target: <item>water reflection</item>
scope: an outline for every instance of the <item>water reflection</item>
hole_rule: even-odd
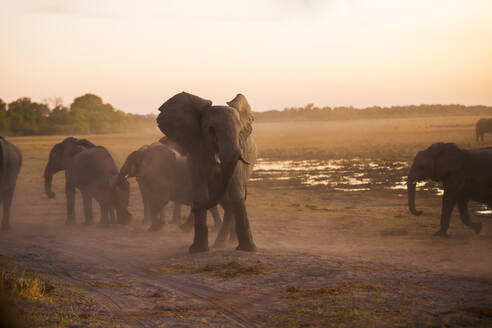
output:
[[[279,182],[290,183],[284,187],[296,187],[300,186],[311,187],[325,187],[332,190],[355,192],[364,191],[380,188],[394,190],[406,190],[406,176],[408,168],[408,163],[401,161],[377,161],[357,158],[349,159],[327,160],[302,160],[272,161],[260,158],[257,162],[252,177],[250,181],[257,182],[267,181],[270,182]],[[437,194],[442,194],[442,190],[435,183],[429,182],[419,182],[416,188],[434,192]]]
[[[486,205],[484,204],[476,203],[474,207],[475,212],[478,214],[484,215],[488,215],[492,214],[492,210]]]
[[[272,161],[260,158],[256,164],[250,181],[254,183],[267,183],[269,188],[275,189],[294,188],[309,188],[330,191],[353,192],[366,192],[372,190],[394,190],[400,198],[406,196],[406,178],[409,168],[408,163],[400,161],[379,161],[358,158],[334,160],[302,160]],[[442,185],[429,181],[421,181],[416,184],[417,190],[430,192],[437,195],[443,195]],[[492,210],[486,205],[474,203],[469,206],[476,213],[485,215],[492,214]]]

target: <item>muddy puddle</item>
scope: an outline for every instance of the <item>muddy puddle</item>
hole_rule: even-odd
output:
[[[296,160],[276,161],[260,158],[257,162],[250,181],[254,184],[273,189],[314,189],[329,192],[365,192],[381,190],[394,191],[399,197],[407,197],[406,188],[406,180],[409,168],[408,163],[400,161],[377,161],[366,159],[314,160]],[[440,184],[429,181],[417,182],[417,190],[439,195],[443,195],[443,190]],[[469,208],[479,215],[491,215],[492,211],[487,205],[471,202]]]
[[[406,194],[406,177],[409,168],[408,163],[400,161],[378,161],[357,158],[351,159],[327,160],[298,160],[276,161],[261,158],[257,160],[251,181],[258,183],[268,183],[274,188],[283,188],[287,187],[296,188],[322,188],[328,190],[347,192],[359,192],[382,189],[393,190],[402,194]],[[418,190],[424,190],[438,194],[442,194],[442,190],[438,184],[426,181],[417,183]]]

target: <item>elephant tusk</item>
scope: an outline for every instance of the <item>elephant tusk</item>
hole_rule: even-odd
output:
[[[239,159],[239,160],[245,164],[248,165],[250,165],[250,163],[245,160],[241,155]]]
[[[218,164],[221,164],[221,161],[219,156],[216,152],[214,155],[215,162]]]

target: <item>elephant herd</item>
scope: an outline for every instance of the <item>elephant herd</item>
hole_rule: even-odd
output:
[[[247,182],[252,172],[257,156],[256,143],[251,133],[253,128],[253,117],[251,108],[244,96],[239,94],[225,106],[214,106],[211,101],[182,91],[169,99],[158,109],[157,125],[166,136],[151,144],[143,146],[129,154],[120,170],[113,156],[105,147],[96,145],[88,140],[69,137],[54,145],[50,152],[44,172],[44,188],[48,198],[54,198],[56,194],[52,190],[52,178],[55,173],[65,171],[66,214],[66,224],[75,224],[75,189],[79,189],[82,194],[85,224],[93,224],[92,203],[94,198],[99,205],[101,212],[100,226],[106,227],[112,224],[128,224],[133,217],[128,210],[130,187],[127,178],[136,178],[144,205],[144,222],[151,222],[150,231],[161,230],[164,222],[163,209],[169,202],[174,202],[173,222],[180,223],[182,205],[189,205],[191,209],[183,229],[194,229],[194,239],[189,252],[202,252],[208,250],[207,210],[213,215],[215,228],[219,230],[214,247],[222,247],[228,239],[238,240],[237,250],[254,251],[256,247],[252,235],[245,203],[247,196]],[[414,215],[423,214],[415,206],[415,182],[429,179],[443,183],[444,189],[440,227],[436,235],[446,236],[452,210],[457,204],[462,222],[479,234],[483,225],[470,221],[467,204],[471,200],[492,206],[492,147],[469,150],[461,149],[453,143],[436,143],[417,154],[410,168],[407,182],[409,210]],[[0,201],[3,205],[2,230],[10,230],[10,208],[17,179],[22,163],[22,155],[18,147],[0,136]],[[483,133],[492,131],[492,120],[481,119],[476,125],[477,140],[483,139]],[[222,222],[217,209],[219,205],[224,209],[224,217]]]

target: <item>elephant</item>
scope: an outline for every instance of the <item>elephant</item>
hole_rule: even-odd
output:
[[[5,139],[4,137],[0,136],[0,204],[3,203],[2,231],[10,230],[11,227],[10,222],[10,210],[13,197],[19,172],[22,165],[22,153],[15,145]]]
[[[189,154],[192,189],[192,209],[194,216],[194,240],[188,251],[192,253],[208,251],[208,231],[206,223],[206,210],[213,207],[222,202],[227,205],[225,209],[223,228],[230,226],[229,221],[234,217],[238,243],[237,250],[250,251],[256,251],[245,204],[247,175],[248,168],[241,167],[250,165],[246,159],[247,141],[252,131],[252,112],[246,99],[243,95],[239,94],[229,103],[239,107],[223,106],[212,106],[212,101],[204,99],[186,92],[182,92],[173,96],[162,104],[159,109],[160,113],[157,118],[158,127],[164,134],[181,147]]]
[[[153,231],[157,231],[161,229],[164,221],[162,210],[169,201],[174,201],[173,223],[179,223],[181,216],[181,204],[191,205],[191,183],[187,158],[178,147],[164,137],[158,142],[148,145],[143,146],[129,155],[121,169],[119,174],[121,178],[132,177],[136,177],[142,197],[144,205],[144,219],[150,219],[152,224],[149,230]],[[216,207],[210,209],[214,218],[215,226],[219,227],[222,223]],[[157,218],[160,213],[160,219]]]
[[[105,227],[110,225],[109,216],[111,221],[123,224],[128,224],[132,217],[128,210],[129,196],[130,190],[128,180],[119,178],[119,171],[113,157],[107,149],[101,146],[97,146],[86,139],[79,139],[72,137],[68,137],[51,149],[44,173],[44,183],[46,195],[50,198],[54,198],[55,194],[52,190],[52,176],[59,171],[65,171],[65,187],[67,206],[67,224],[75,224],[75,187],[82,192],[85,221],[86,226],[93,223],[92,210],[92,198],[96,199],[100,206],[101,216],[100,226]]]
[[[453,208],[457,204],[462,222],[479,234],[482,229],[482,224],[473,222],[469,217],[468,204],[470,200],[486,204],[492,207],[492,148],[483,148],[466,150],[459,148],[455,143],[435,143],[425,150],[418,152],[409,171],[407,183],[409,209],[412,214],[417,216],[423,213],[415,208],[415,183],[422,180],[429,179],[443,183],[444,191],[442,199],[442,206],[440,224],[440,228],[434,235],[441,236],[446,236],[450,223],[450,218]]]
[[[227,240],[235,241],[237,236],[235,228],[233,207],[235,203],[229,198],[225,196],[220,203],[224,210],[224,220],[213,247],[219,248],[224,247]],[[241,178],[242,181],[247,181],[251,175],[256,162],[257,152],[256,144],[252,135],[250,133],[246,140],[243,154],[245,159],[250,165],[241,165],[236,168],[238,174]],[[233,100],[227,103],[227,105],[238,110],[243,117],[243,120],[251,119],[250,124],[252,121],[251,109],[244,95],[238,94]],[[191,215],[186,225],[192,227],[193,223]],[[246,187],[244,187],[244,197],[246,200],[247,192]]]
[[[487,133],[492,133],[492,119],[487,119],[481,118],[476,124],[476,140],[477,142],[484,141],[484,134]]]

